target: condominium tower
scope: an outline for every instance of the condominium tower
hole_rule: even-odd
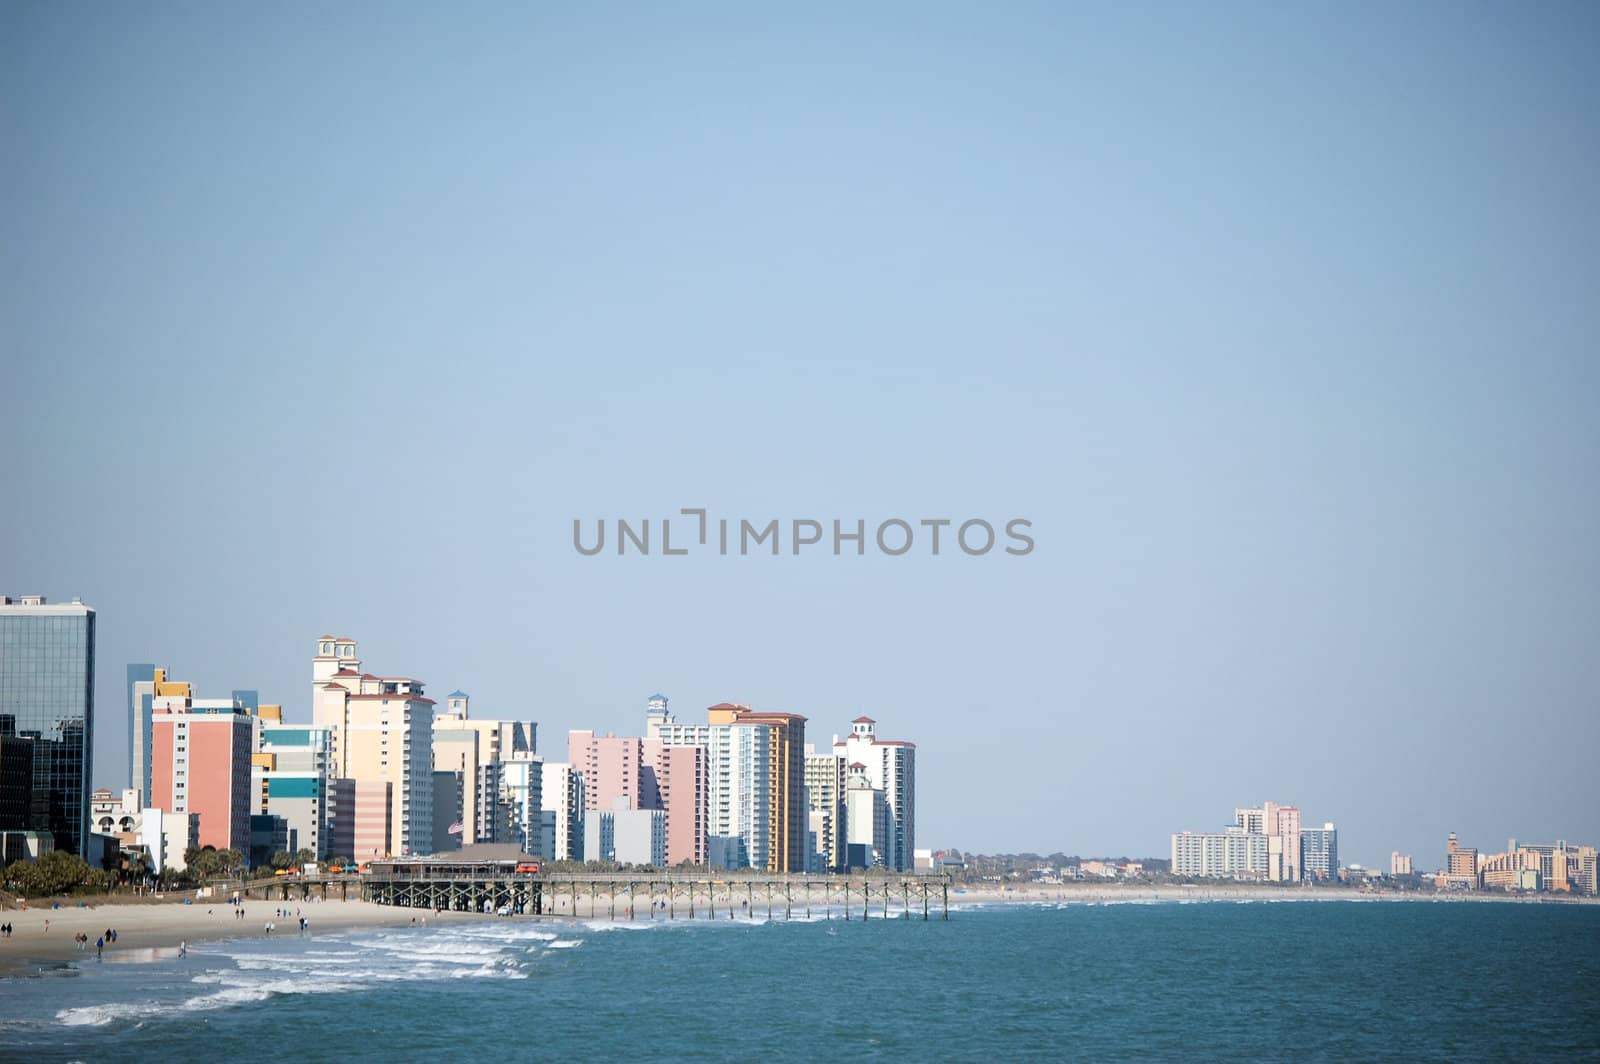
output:
[[[92,757],[93,751],[96,611],[76,600],[65,604],[49,604],[43,596],[0,597],[0,736],[25,740],[31,744],[31,801],[27,818],[28,830],[52,833],[56,849],[84,855],[90,831]],[[5,758],[6,767],[18,761],[20,748],[12,744],[13,752]]]
[[[153,702],[150,807],[166,811],[199,816],[198,845],[250,853],[252,718],[237,699],[194,699],[186,695],[157,695]]]
[[[388,784],[389,811],[387,853],[397,856],[432,852],[432,796],[433,790],[432,751],[433,700],[425,697],[422,681],[402,676],[381,677],[362,672],[354,639],[326,636],[319,639],[313,662],[313,725],[328,729],[330,774],[338,778],[354,780],[364,785],[351,795],[352,802],[370,801],[376,792],[371,785]],[[362,835],[361,844],[366,849],[370,835]]]
[[[833,751],[847,766],[858,763],[863,765],[865,777],[872,787],[882,791],[890,820],[890,836],[886,847],[885,866],[896,871],[912,870],[915,845],[915,744],[909,741],[880,739],[875,734],[876,721],[864,715],[853,720],[851,732],[842,740],[835,738]]]

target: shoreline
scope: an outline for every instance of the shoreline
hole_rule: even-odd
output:
[[[95,957],[94,941],[109,928],[117,930],[118,942],[105,948],[104,963],[136,963],[176,956],[180,944],[268,938],[264,924],[274,922],[276,936],[299,935],[298,914],[307,917],[309,935],[364,928],[403,927],[490,920],[602,920],[606,917],[556,913],[503,918],[481,913],[421,910],[350,900],[286,902],[246,901],[243,918],[225,900],[185,903],[179,899],[120,898],[83,907],[0,909],[0,922],[13,924],[12,937],[0,939],[0,978],[47,974]],[[1359,891],[1334,887],[1271,888],[1257,885],[1075,884],[953,887],[948,898],[952,914],[966,907],[988,906],[1290,902],[1478,903],[1599,906],[1600,899],[1581,896],[1514,895],[1486,892]],[[91,936],[87,949],[79,951],[72,935],[83,931]]]
[[[1245,883],[1192,884],[1073,884],[1018,885],[1007,888],[994,886],[952,886],[949,897],[952,907],[958,904],[1022,904],[1124,902],[1212,902],[1249,901],[1278,902],[1418,902],[1577,905],[1600,905],[1600,898],[1579,895],[1515,894],[1487,891],[1455,892],[1376,890],[1366,891],[1343,887],[1319,886],[1272,887]]]
[[[83,907],[0,909],[0,923],[11,923],[13,936],[0,939],[0,978],[35,975],[61,970],[77,962],[96,960],[95,942],[108,928],[117,930],[118,941],[106,947],[102,959],[106,963],[135,963],[176,956],[181,943],[198,944],[228,940],[266,939],[265,923],[277,925],[271,937],[299,936],[298,912],[307,918],[309,935],[363,928],[406,927],[428,920],[437,923],[489,919],[485,914],[409,909],[378,905],[367,901],[246,902],[242,919],[226,901],[184,904],[181,900],[133,899]],[[90,935],[87,948],[80,951],[72,937],[81,931]],[[281,907],[288,916],[275,915]]]

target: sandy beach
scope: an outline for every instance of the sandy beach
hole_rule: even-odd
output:
[[[105,961],[141,961],[176,953],[180,943],[198,944],[221,939],[265,937],[267,922],[275,922],[274,936],[299,934],[298,914],[306,917],[310,934],[361,927],[410,926],[414,921],[445,922],[487,919],[472,913],[439,913],[383,906],[357,900],[333,900],[304,902],[246,901],[242,919],[226,901],[195,901],[187,905],[176,899],[120,899],[81,908],[63,901],[60,909],[31,905],[26,909],[0,909],[0,924],[11,924],[14,930],[10,938],[0,938],[0,975],[26,974],[30,969],[95,956],[95,942],[108,928],[117,930],[117,942],[105,948]],[[80,931],[89,934],[88,948],[81,952],[72,938]],[[280,908],[286,908],[288,916],[277,915]]]
[[[357,928],[495,919],[484,914],[429,911],[383,906],[354,899],[300,902],[246,901],[242,919],[226,901],[196,900],[187,905],[175,897],[166,899],[120,898],[78,908],[76,902],[62,901],[59,909],[50,909],[48,901],[21,909],[0,909],[0,922],[13,925],[13,936],[0,939],[0,975],[14,975],[94,955],[94,941],[110,928],[118,931],[118,940],[104,950],[106,962],[134,962],[175,954],[180,944],[266,936],[265,924],[275,922],[275,935],[298,934],[298,916],[306,916],[310,934]],[[1553,895],[1512,895],[1494,892],[1455,893],[1362,891],[1325,885],[1279,888],[1249,884],[1184,885],[1123,883],[1069,883],[1065,884],[953,885],[949,897],[952,913],[967,905],[1092,904],[1180,902],[1323,901],[1487,902],[1545,904],[1597,904],[1600,899]],[[91,936],[86,950],[80,951],[72,937],[80,931]],[[594,902],[602,919],[609,905],[603,894]],[[568,899],[562,897],[553,916],[562,918]]]

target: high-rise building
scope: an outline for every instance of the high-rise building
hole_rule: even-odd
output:
[[[9,727],[10,717],[0,718],[0,831],[25,831],[30,829],[33,801],[34,746],[32,740],[16,736],[2,729]]]
[[[423,681],[401,676],[381,677],[362,672],[353,639],[325,636],[319,639],[313,662],[313,724],[329,730],[329,771],[334,778],[355,780],[364,784],[389,784],[388,841],[379,854],[403,855],[431,853],[433,840],[433,700],[425,697]],[[366,859],[371,836],[357,838]],[[377,792],[370,787],[357,792],[357,802]]]
[[[477,821],[475,830],[479,843],[508,844],[512,833],[511,810],[502,802],[502,783],[504,762],[492,760],[480,764],[476,784],[477,795],[476,799]]]
[[[287,849],[291,854],[307,848],[320,860],[329,856],[328,810],[327,791],[330,737],[326,728],[283,723],[279,705],[258,706],[256,717],[255,752],[252,757],[253,813],[280,817],[285,821],[289,837]]]
[[[543,760],[538,755],[522,752],[499,761],[497,805],[502,812],[498,819],[499,837],[492,841],[517,845],[527,854],[542,853],[542,812]]]
[[[1455,832],[1450,832],[1447,842],[1446,882],[1453,886],[1474,889],[1479,885],[1479,850],[1475,847],[1461,846]]]
[[[843,757],[833,753],[818,754],[813,747],[808,745],[806,755],[806,784],[811,814],[811,832],[815,837],[813,871],[841,871],[845,869],[845,845],[846,819],[844,812],[846,765]]]
[[[898,856],[894,852],[894,838],[892,818],[883,789],[874,785],[869,775],[869,765],[858,761],[847,766],[845,797],[846,830],[845,863],[847,869],[894,868]]]
[[[584,817],[586,802],[584,793],[585,785],[581,772],[574,769],[570,763],[556,762],[544,762],[541,768],[541,809],[553,815],[553,830],[545,849],[553,860],[582,860]]]
[[[584,776],[567,762],[546,762],[541,770],[541,784],[538,791],[542,809],[555,814],[555,825],[550,838],[549,852],[551,861],[583,861],[584,853]]]
[[[1263,804],[1267,814],[1268,835],[1279,840],[1278,846],[1281,851],[1281,861],[1269,871],[1269,879],[1282,882],[1299,882],[1302,878],[1301,839],[1300,812],[1298,808],[1268,802]]]
[[[1297,882],[1301,880],[1300,811],[1296,807],[1280,805],[1270,801],[1257,808],[1235,808],[1235,826],[1246,833],[1266,835],[1268,856],[1266,878],[1274,882]]]
[[[1334,823],[1328,822],[1319,829],[1301,829],[1299,843],[1302,878],[1328,881],[1337,878],[1339,867],[1337,840],[1337,833]]]
[[[665,696],[656,694],[647,703],[647,737],[597,736],[590,729],[569,731],[568,763],[582,778],[585,811],[612,811],[620,800],[628,810],[661,810],[666,827],[666,862],[670,865],[685,864],[700,865],[706,863],[707,756],[704,746],[664,741],[660,736],[661,727],[671,722]]]
[[[1413,860],[1411,855],[1395,851],[1391,853],[1390,872],[1391,876],[1408,876],[1413,874]]]
[[[666,835],[666,863],[670,866],[685,864],[700,866],[706,864],[706,810],[707,792],[706,749],[699,746],[670,746],[657,739],[644,739],[641,750],[647,778],[647,787],[654,799],[653,807],[664,812]]]
[[[79,601],[50,605],[43,596],[0,597],[0,733],[32,742],[32,775],[28,830],[51,833],[55,848],[84,856],[89,844],[94,714],[95,642],[96,612]]]
[[[389,853],[393,838],[394,782],[386,780],[360,780],[344,778],[329,779],[329,856],[348,857],[358,862],[365,862]]]
[[[1268,836],[1235,825],[1222,832],[1200,833],[1188,832],[1174,833],[1171,837],[1171,873],[1176,876],[1211,878],[1266,879],[1268,874]]]
[[[769,728],[766,811],[769,822],[767,830],[769,848],[764,868],[771,872],[803,872],[809,865],[808,824],[809,805],[805,793],[805,717],[791,713],[753,710],[748,707],[722,703],[708,709],[708,723],[714,727],[721,725],[765,726]]]
[[[194,699],[184,695],[157,695],[153,702],[150,805],[161,810],[200,816],[198,845],[236,850],[247,859],[250,849],[252,719],[235,699]]]
[[[129,665],[127,671],[129,699],[129,787],[139,791],[143,801],[148,802],[151,794],[152,719],[154,712],[154,699],[158,696],[190,698],[193,694],[190,683],[171,680],[169,669],[143,664]]]
[[[511,832],[509,811],[499,807],[501,778],[499,761],[532,758],[536,753],[536,723],[525,721],[510,721],[472,718],[468,694],[458,689],[446,697],[446,711],[433,719],[433,771],[458,773],[462,792],[443,796],[447,804],[461,806],[462,833],[450,840],[448,848],[469,844],[503,842],[501,835]],[[436,780],[436,786],[450,786],[442,777]],[[436,844],[444,848],[445,839]]]
[[[698,746],[705,750],[705,864],[719,869],[769,868],[773,820],[771,809],[773,793],[770,783],[775,726],[765,723],[678,724],[669,716],[650,719],[651,736],[666,746]]]
[[[657,804],[654,785],[647,787],[641,738],[608,735],[598,736],[591,730],[569,730],[567,762],[582,773],[585,783],[585,811],[614,809],[617,799],[625,800],[629,809],[655,808]]]
[[[1513,838],[1504,853],[1478,857],[1476,862],[1481,886],[1485,888],[1535,890],[1559,893],[1595,894],[1600,885],[1597,881],[1597,851],[1595,847],[1572,845],[1563,840],[1552,844],[1520,844]]]
[[[808,843],[810,851],[808,873],[827,873],[834,870],[833,864],[834,858],[827,852],[828,840],[836,837],[835,825],[836,819],[834,814],[813,808],[808,815]],[[844,853],[842,845],[836,852]],[[842,821],[842,813],[837,818]]]
[[[479,837],[479,770],[483,762],[480,752],[480,733],[474,729],[441,729],[436,727],[432,735],[434,780],[435,784],[434,803],[446,805],[451,811],[447,825],[461,824],[454,835],[454,842],[435,838],[434,849],[452,849],[486,840]]]
[[[434,729],[468,729],[476,731],[480,736],[480,753],[482,760],[488,761],[505,759],[521,754],[537,754],[537,722],[472,717],[470,710],[470,698],[464,691],[456,690],[446,697],[446,713],[435,715]]]
[[[887,848],[892,857],[885,866],[896,871],[911,870],[915,845],[915,743],[876,738],[874,719],[863,715],[853,720],[851,732],[842,740],[835,737],[832,751],[847,764],[860,763],[866,766],[866,777],[874,788],[883,791],[890,817],[892,836]]]
[[[150,723],[156,666],[149,663],[128,664],[126,669],[128,728],[129,787],[138,791],[142,802],[149,796]]]
[[[1262,808],[1242,808],[1236,807],[1234,813],[1234,822],[1236,826],[1246,833],[1268,835],[1266,822],[1267,816],[1266,811]]]
[[[433,771],[433,852],[437,854],[461,848],[464,844],[463,837],[466,830],[463,805],[465,790],[463,773],[458,771],[440,770]]]

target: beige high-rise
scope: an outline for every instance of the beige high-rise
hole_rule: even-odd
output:
[[[319,639],[313,662],[313,724],[329,729],[329,776],[390,785],[389,854],[398,856],[432,852],[432,750],[433,700],[424,696],[422,681],[402,676],[382,677],[362,672],[353,639],[325,636]]]

